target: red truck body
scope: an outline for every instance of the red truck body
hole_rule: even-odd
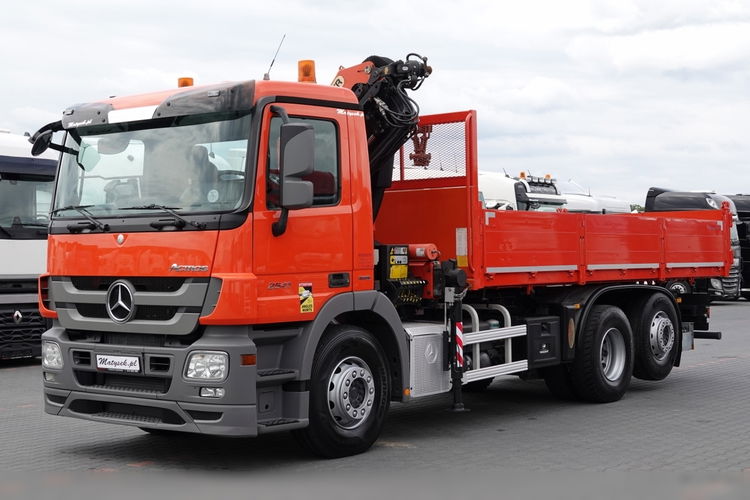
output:
[[[727,274],[731,249],[725,228],[731,226],[731,215],[724,211],[667,212],[643,214],[595,214],[534,212],[485,209],[480,199],[477,183],[476,111],[422,116],[419,125],[432,127],[427,149],[432,151],[431,168],[406,168],[403,153],[393,186],[387,191],[375,228],[375,239],[382,242],[423,241],[435,243],[440,250],[442,258],[455,259],[466,271],[473,290],[491,287],[509,287],[627,281],[666,281],[670,279],[721,276]]]

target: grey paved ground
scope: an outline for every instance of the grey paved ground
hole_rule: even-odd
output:
[[[622,402],[605,405],[562,403],[552,398],[540,381],[522,381],[512,376],[497,380],[484,395],[466,395],[466,405],[473,411],[459,415],[445,411],[450,399],[443,396],[393,408],[380,440],[368,454],[334,461],[314,460],[299,449],[291,437],[285,434],[238,440],[195,437],[153,437],[133,428],[48,416],[42,410],[39,362],[0,364],[0,472],[98,471],[103,472],[154,471],[211,472],[224,470],[261,473],[342,473],[342,477],[362,471],[425,473],[449,469],[454,472],[516,470],[558,472],[587,471],[718,471],[750,476],[750,330],[746,325],[750,302],[718,304],[713,309],[712,328],[724,331],[723,341],[697,341],[697,350],[684,354],[683,363],[666,381],[655,383],[635,381]]]

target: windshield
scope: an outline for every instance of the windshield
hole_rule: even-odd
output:
[[[160,205],[184,212],[213,212],[234,210],[240,206],[245,183],[247,147],[250,125],[250,114],[217,115],[213,114],[107,125],[71,131],[67,134],[66,145],[78,154],[63,154],[54,206],[61,217],[81,217],[73,207],[86,204],[88,212],[98,217],[131,215],[147,211],[151,213]]]
[[[42,239],[46,238],[51,196],[54,180],[54,176],[27,176],[15,174],[3,173],[0,163],[0,239],[12,238],[17,239]]]

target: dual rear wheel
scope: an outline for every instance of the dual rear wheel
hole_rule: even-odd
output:
[[[568,400],[581,399],[592,402],[603,403],[619,400],[628,388],[632,376],[646,380],[661,380],[670,373],[677,354],[677,314],[671,300],[663,294],[655,293],[639,300],[628,308],[628,316],[621,308],[611,305],[594,305],[577,340],[575,360],[571,363],[543,369],[542,375],[549,390],[559,398]]]

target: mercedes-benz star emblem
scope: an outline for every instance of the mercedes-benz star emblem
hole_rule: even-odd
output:
[[[18,324],[22,321],[23,317],[22,313],[20,311],[16,310],[13,315],[13,319],[16,324]]]
[[[134,317],[136,308],[134,302],[132,285],[124,280],[117,280],[111,284],[108,290],[107,295],[106,309],[109,316],[114,322],[123,323],[129,321]]]

